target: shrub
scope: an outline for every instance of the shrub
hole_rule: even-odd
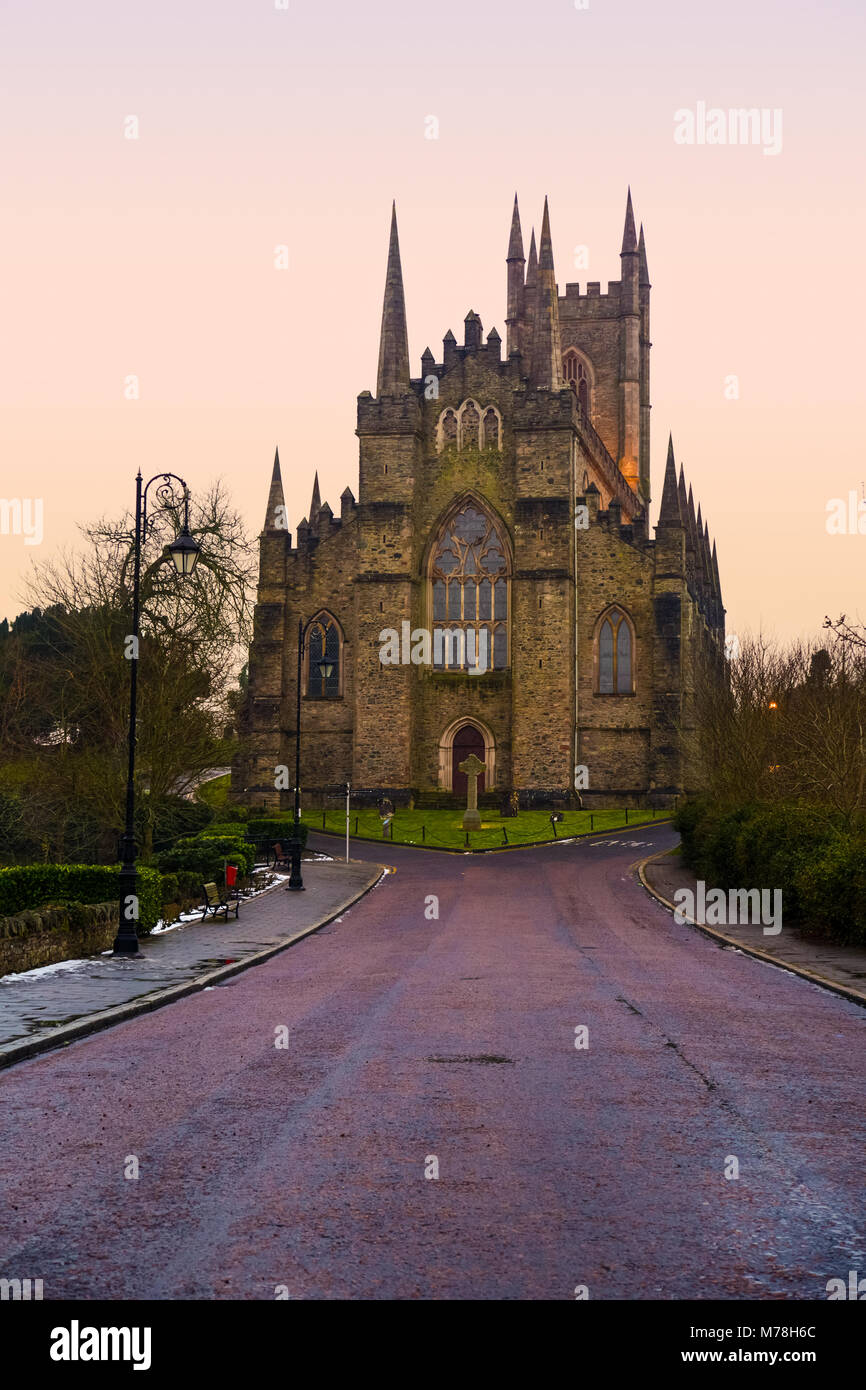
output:
[[[750,805],[721,809],[705,798],[694,798],[679,809],[673,821],[681,834],[684,861],[709,884],[727,889],[732,887],[782,889],[785,921],[802,921],[837,941],[866,944],[866,844],[860,836],[846,831],[839,816],[830,810],[792,804]]]
[[[179,871],[175,876],[178,881],[181,898],[200,898],[202,886],[201,874],[197,872]]]
[[[848,944],[866,945],[866,842],[840,833],[824,844],[821,850],[798,870],[795,882],[796,895],[802,917],[821,934]]]
[[[181,894],[179,880],[177,874],[169,873],[161,875],[161,900],[163,906],[170,903],[179,903]]]
[[[225,861],[235,864],[245,876],[251,872],[255,858],[255,850],[252,844],[238,836],[203,836],[181,838],[171,849],[162,852],[156,856],[157,867],[163,872],[196,875],[199,882],[217,880],[222,876]]]
[[[273,817],[269,818],[261,817],[250,818],[246,828],[248,836],[258,843],[284,841],[292,832],[294,821],[292,816],[287,815],[280,817]],[[299,831],[302,844],[306,844],[308,827],[304,822],[300,822]]]
[[[120,866],[102,866],[71,864],[34,864],[15,867],[0,868],[0,915],[16,915],[25,909],[36,909],[47,903],[66,903],[74,901],[90,904],[120,899]],[[153,869],[143,866],[138,868],[139,919],[136,927],[140,935],[148,935],[159,920],[162,903],[160,874]]]
[[[787,917],[801,916],[798,899],[797,878],[802,870],[821,857],[826,846],[838,834],[827,811],[782,804],[778,806],[755,808],[749,820],[742,825],[739,835],[737,861],[738,883],[747,886],[774,888],[781,887],[784,891],[784,906]]]

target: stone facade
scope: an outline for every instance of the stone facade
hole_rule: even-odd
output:
[[[439,363],[427,348],[418,378],[410,377],[405,307],[395,213],[392,218],[376,392],[358,396],[359,496],[345,489],[337,517],[314,486],[312,506],[291,542],[277,454],[260,545],[260,575],[232,798],[249,805],[288,809],[293,801],[299,631],[303,633],[301,783],[307,805],[351,784],[354,801],[445,801],[456,788],[454,737],[469,724],[486,766],[482,802],[517,790],[522,806],[580,800],[585,806],[667,804],[690,785],[689,748],[697,667],[723,668],[724,618],[716,553],[669,446],[655,536],[650,537],[649,372],[649,283],[643,228],[637,238],[629,194],[618,282],[557,290],[547,204],[537,251],[534,232],[526,265],[516,198],[507,259],[507,357],[495,328],[484,341],[481,320],[470,310],[461,347],[448,331]],[[492,642],[490,669],[472,674],[454,658],[428,664],[383,661],[385,632],[398,633],[403,649],[452,619]]]

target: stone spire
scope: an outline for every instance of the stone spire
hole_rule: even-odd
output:
[[[714,577],[712,567],[712,559],[709,535],[708,524],[704,522],[701,540],[702,562],[705,575],[708,596],[712,602],[715,597]]]
[[[537,282],[537,277],[538,259],[536,245],[535,231],[533,226],[531,230],[531,234],[526,276],[525,287],[527,291],[535,289]]]
[[[651,288],[649,277],[646,250],[643,224],[641,223],[640,228],[638,245],[639,265],[639,283],[640,287]]]
[[[692,486],[690,484],[688,490],[688,514],[687,518],[689,531],[691,539],[691,543],[697,557],[698,553],[697,530],[697,522],[696,518]]]
[[[395,204],[392,204],[392,216],[381,329],[377,384],[377,397],[403,394],[410,389],[408,341],[404,293],[398,236]]]
[[[314,479],[311,504],[309,514],[309,520],[312,527],[316,526],[319,513],[321,509],[319,484],[317,470]]]
[[[507,257],[508,261],[516,260],[522,262],[524,261],[523,245],[517,193],[515,193]]]
[[[287,531],[286,510],[278,450],[278,446],[275,451],[275,455],[267,504],[264,530],[270,532],[277,530]]]
[[[539,247],[530,379],[534,387],[556,391],[562,388],[562,357],[558,307],[558,290],[556,285],[547,197],[545,197],[541,236]]]
[[[686,536],[686,570],[690,583],[694,582],[696,560],[694,542],[694,531],[692,523],[694,514],[692,508],[690,511],[690,489],[687,493],[684,475],[684,469],[681,463],[678,484],[678,499]]]
[[[709,555],[705,545],[705,528],[702,516],[701,506],[699,503],[697,512],[696,525],[696,550],[701,574],[706,584],[709,584],[710,577],[708,570],[708,563]]]
[[[688,531],[687,521],[688,511],[688,497],[685,482],[683,464],[680,465],[678,484],[678,495],[681,515]]]
[[[525,261],[517,195],[515,196],[507,257],[507,291],[506,338],[508,355],[520,351],[520,312],[524,283],[524,269]]]
[[[620,324],[620,355],[618,393],[619,400],[618,465],[629,484],[636,492],[640,491],[641,442],[640,437],[641,420],[640,377],[641,350],[640,333],[641,321],[638,250],[631,196],[629,188],[621,255],[621,274],[619,304]],[[644,448],[645,473],[649,458]]]
[[[627,203],[621,254],[635,253],[638,249],[631,195],[629,186],[627,196]]]
[[[677,527],[683,528],[683,520],[680,509],[672,436],[669,436],[669,442],[663,488],[658,522],[658,526]]]
[[[705,559],[703,541],[703,524],[700,503],[695,516],[693,497],[690,487],[690,523],[693,529],[693,537],[695,553],[695,570],[697,585],[697,595],[700,608],[705,612],[708,595],[708,578]]]

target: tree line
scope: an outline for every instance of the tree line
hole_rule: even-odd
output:
[[[29,607],[11,622],[0,622],[0,858],[6,861],[113,862],[123,818],[126,778],[133,568],[133,517],[102,518],[81,528],[83,543],[76,551],[35,565],[22,596]],[[250,633],[255,553],[240,516],[220,482],[190,503],[190,529],[203,550],[192,577],[180,578],[165,547],[174,538],[181,520],[177,504],[163,501],[152,511],[142,543],[136,796],[140,850],[147,859],[159,842],[196,825],[202,811],[185,797],[204,772],[231,759],[239,672]]]

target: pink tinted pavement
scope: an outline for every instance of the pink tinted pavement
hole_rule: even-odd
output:
[[[865,1014],[858,1006],[682,927],[636,883],[630,865],[676,841],[671,829],[658,827],[530,851],[468,858],[388,848],[395,871],[336,923],[226,984],[11,1069],[0,1078],[1,1274],[43,1278],[46,1298],[271,1298],[282,1284],[293,1298],[572,1298],[579,1284],[594,1298],[826,1298],[826,1281],[863,1267],[861,1055]],[[131,1155],[139,1160],[138,1180],[123,1178]],[[588,1048],[574,1046],[579,1026],[588,1028]],[[734,1156],[740,1177],[724,1176]],[[274,1046],[285,1025],[288,1047]]]

